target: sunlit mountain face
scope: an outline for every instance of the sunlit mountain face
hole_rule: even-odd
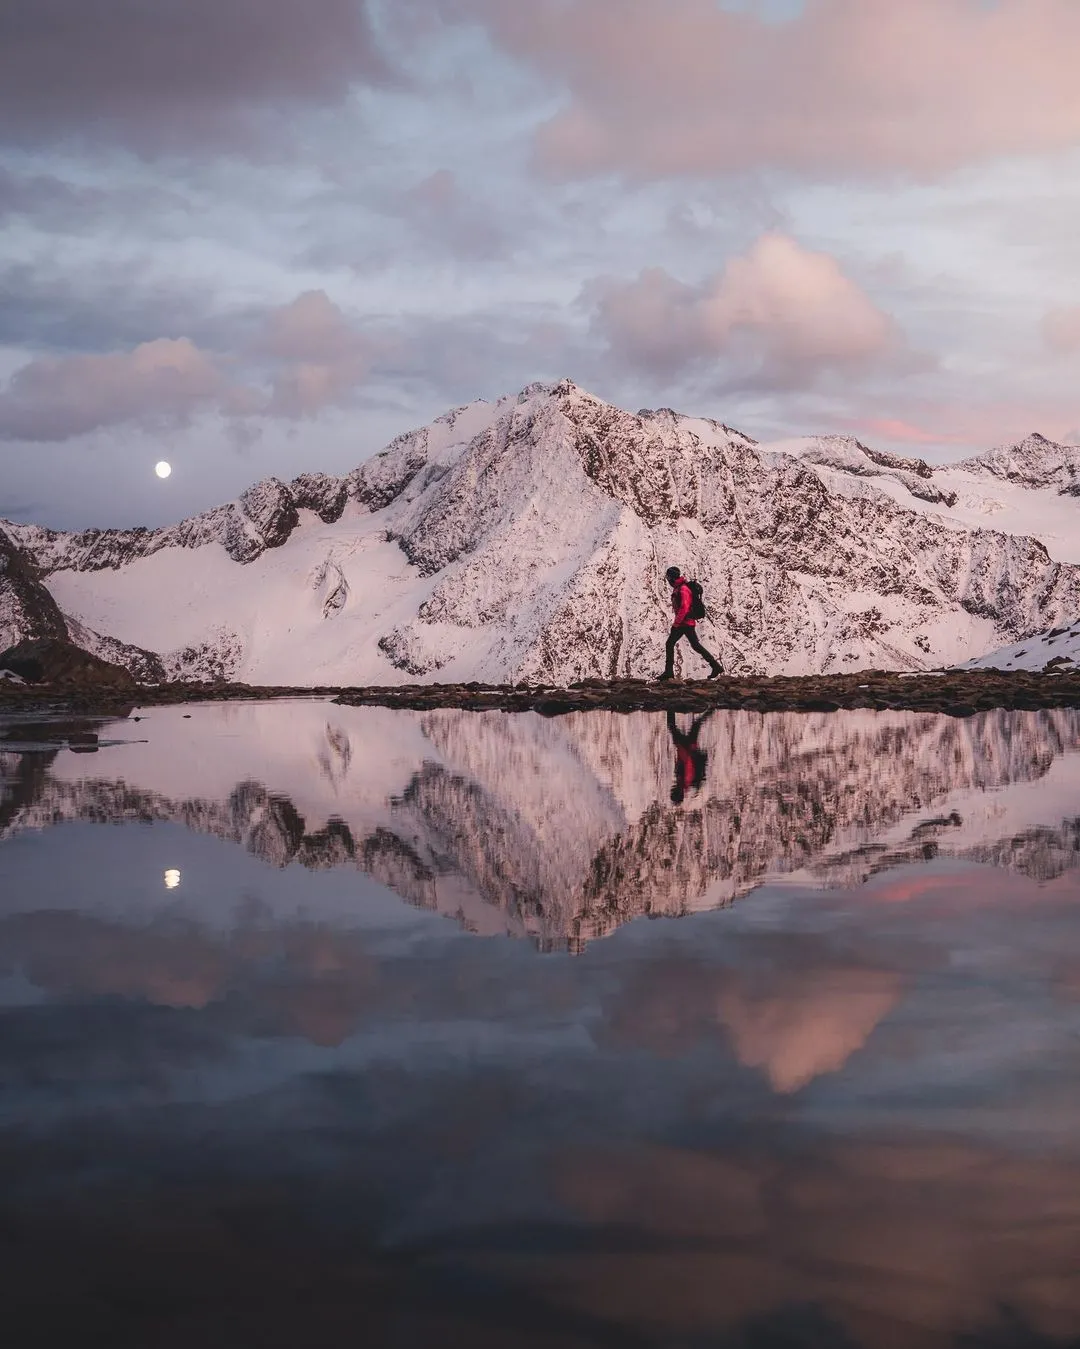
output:
[[[120,720],[26,717],[0,722],[0,1237],[17,1315],[30,1315],[42,1341],[89,1332],[121,1345],[206,1337],[226,1320],[237,1344],[338,1343],[343,1332],[372,1344],[584,1345],[809,1344],[1054,1344],[1080,1332],[1080,712],[992,712],[966,718],[904,713],[652,715],[399,712],[310,701],[136,709]],[[174,1292],[142,1300],[124,1296],[133,1285]]]
[[[173,679],[224,680],[304,688],[468,682],[568,684],[585,677],[652,677],[668,630],[670,595],[662,577],[667,558],[701,581],[709,609],[710,647],[731,673],[804,675],[864,670],[919,671],[970,661],[1074,622],[1080,610],[1079,450],[1035,437],[987,456],[937,468],[870,447],[851,437],[804,437],[767,446],[717,421],[661,409],[629,413],[564,380],[460,407],[397,440],[343,478],[316,473],[255,483],[236,500],[161,529],[62,531],[0,519],[0,651],[22,639],[59,635],[149,684]]]

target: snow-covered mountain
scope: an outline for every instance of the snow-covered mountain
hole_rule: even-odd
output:
[[[175,677],[220,677],[302,685],[485,680],[563,683],[590,676],[643,676],[656,671],[669,618],[664,569],[674,561],[703,581],[712,615],[703,635],[732,672],[801,674],[866,668],[919,669],[951,664],[1057,625],[1080,613],[1080,498],[1073,494],[1075,452],[1033,437],[1019,446],[941,470],[836,437],[764,446],[720,423],[659,411],[624,412],[565,382],[457,410],[404,437],[342,479],[315,474],[260,483],[235,502],[165,529],[68,533],[4,522],[8,552],[18,549],[38,600],[14,598],[10,575],[0,576],[0,648],[26,634],[52,603],[76,643],[152,682]]]
[[[1078,506],[1080,495],[1080,447],[1059,444],[1034,433],[1015,445],[1001,447],[956,463],[937,465],[872,449],[854,437],[822,436],[775,442],[761,449],[799,458],[814,469],[828,489],[849,496],[885,496],[907,509],[941,516],[964,528],[987,528],[1037,538],[1056,560],[1080,564],[1080,538]]]
[[[809,885],[855,885],[875,873],[938,856],[992,863],[1046,881],[1080,866],[1080,711],[986,712],[966,719],[919,713],[753,714],[718,710],[701,725],[698,742],[708,755],[706,782],[679,807],[670,802],[675,750],[664,715],[596,712],[549,720],[535,714],[394,711],[309,701],[202,706],[190,720],[182,707],[148,708],[144,721],[103,724],[98,754],[0,752],[0,840],[70,822],[169,822],[235,842],[274,866],[351,867],[373,876],[414,906],[442,913],[481,935],[522,935],[544,946],[579,946],[644,915],[673,917],[729,904],[770,878],[787,876]]]

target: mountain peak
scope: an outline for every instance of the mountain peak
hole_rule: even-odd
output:
[[[1080,447],[1064,445],[1049,439],[1038,432],[1033,432],[1017,442],[995,448],[983,454],[960,462],[956,467],[971,472],[1034,488],[1056,488],[1060,494],[1080,495]]]

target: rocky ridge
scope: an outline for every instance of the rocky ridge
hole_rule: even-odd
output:
[[[1037,433],[1033,433],[1014,445],[998,447],[978,456],[962,461],[955,466],[961,470],[994,477],[1006,482],[1020,484],[1029,488],[1055,488],[1060,495],[1080,496],[1080,446],[1059,444]]]
[[[25,640],[64,640],[68,634],[67,626],[58,606],[41,579],[37,569],[24,550],[0,527],[0,650]]]
[[[669,618],[663,570],[673,557],[703,582],[710,607],[708,638],[730,671],[741,675],[830,673],[867,668],[914,670],[944,666],[1061,623],[1080,612],[1080,566],[1056,561],[1037,538],[960,524],[949,516],[952,497],[926,463],[880,452],[848,438],[820,438],[797,456],[770,451],[722,423],[679,416],[668,409],[628,414],[563,381],[487,405],[465,407],[399,440],[343,479],[309,473],[288,484],[270,478],[231,503],[167,529],[62,533],[33,526],[4,526],[43,583],[63,595],[74,639],[127,664],[140,678],[218,678],[284,683],[278,672],[300,647],[324,650],[315,684],[348,683],[362,652],[367,683],[421,680],[571,684],[586,677],[637,678],[654,672]],[[274,615],[288,643],[255,636],[246,620],[263,582],[235,607],[208,613],[202,630],[174,650],[141,635],[140,615],[128,609],[122,637],[104,622],[152,560],[211,547],[223,550],[203,598],[185,595],[186,568],[169,571],[170,595],[155,594],[155,606],[182,605],[189,618],[232,592],[232,567],[257,575],[276,556]],[[1044,447],[1017,448],[1020,490],[1065,472],[1066,460],[1048,469]],[[364,559],[382,540],[397,552],[388,607]],[[900,483],[917,511],[872,486],[882,476]],[[984,474],[996,472],[994,454],[982,460]],[[826,464],[837,471],[827,481],[814,469]]]
[[[873,449],[854,437],[833,435],[812,438],[800,450],[799,458],[804,462],[835,470],[858,480],[878,480],[887,478],[897,482],[913,497],[931,504],[953,507],[957,500],[957,493],[934,482],[934,470],[926,461]]]

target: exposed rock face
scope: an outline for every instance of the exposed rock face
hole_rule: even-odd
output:
[[[158,654],[98,633],[73,618],[66,619],[70,640],[77,646],[94,657],[127,671],[141,684],[160,684],[168,681],[169,675],[167,664]]]
[[[233,561],[246,565],[267,550],[283,546],[300,523],[300,509],[308,509],[331,521],[339,518],[347,496],[345,480],[319,474],[305,475],[289,486],[272,477],[248,489],[237,501],[214,509],[173,526],[152,530],[141,527],[129,530],[95,529],[69,534],[36,526],[8,526],[24,548],[32,555],[43,576],[59,570],[100,571],[113,570],[166,549],[196,549],[219,542]]]
[[[849,437],[822,437],[797,455],[768,450],[722,424],[661,411],[623,412],[566,382],[454,412],[405,437],[343,479],[315,474],[260,483],[235,502],[166,529],[61,533],[30,526],[6,527],[78,623],[143,679],[158,660],[167,677],[223,676],[267,684],[305,683],[302,653],[319,651],[307,681],[313,684],[401,683],[409,679],[566,684],[587,677],[645,677],[655,672],[670,616],[663,570],[673,561],[703,582],[710,615],[705,638],[732,673],[810,674],[871,668],[910,670],[953,664],[1080,614],[1080,567],[1055,561],[1040,540],[962,523],[948,514],[955,498],[924,461],[878,452]],[[1035,439],[967,464],[1027,487],[1066,481],[1075,451]],[[267,575],[275,553],[272,612],[257,632],[247,616],[259,606],[259,582],[228,608],[240,574]],[[152,632],[130,596],[152,593],[154,612],[178,617]],[[366,558],[388,541],[397,551],[374,581]],[[195,591],[180,550],[200,550],[199,593]],[[161,631],[181,626],[185,639],[166,649]],[[178,559],[163,583],[161,554]],[[207,570],[210,543],[226,554]],[[892,495],[871,485],[888,478]]]
[[[310,510],[316,513],[324,523],[332,524],[338,521],[344,511],[348,498],[348,483],[343,479],[320,473],[309,473],[300,476],[291,483],[291,492],[296,508]]]
[[[900,482],[912,496],[933,504],[941,504],[947,507],[954,506],[958,495],[933,483],[934,471],[927,462],[872,449],[853,437],[823,436],[815,439],[799,455],[803,460],[867,479],[888,477]]]
[[[387,636],[382,647],[402,673],[418,676],[442,670],[455,649],[446,642],[446,630],[493,626],[504,629],[503,676],[562,682],[581,677],[641,675],[654,667],[666,620],[662,566],[673,556],[704,582],[720,654],[729,669],[806,671],[930,666],[944,653],[943,619],[985,618],[992,630],[1030,630],[1032,612],[1045,605],[1060,617],[1080,605],[1080,569],[1055,564],[1039,542],[983,530],[959,530],[931,516],[911,514],[885,498],[849,499],[830,493],[814,473],[795,459],[770,463],[745,439],[725,431],[663,416],[633,417],[563,384],[546,397],[512,408],[467,447],[450,472],[408,502],[394,502],[392,534],[418,572],[440,580],[414,618]],[[399,478],[416,479],[415,444],[397,451]]]
[[[68,636],[67,626],[57,604],[39,578],[32,562],[4,530],[0,528],[0,650],[6,649],[24,640],[50,639],[63,640]]]
[[[1061,495],[1080,495],[1080,446],[1068,446],[1049,440],[1036,432],[1015,445],[996,448],[984,454],[962,462],[956,467],[1034,488],[1055,487]]]

